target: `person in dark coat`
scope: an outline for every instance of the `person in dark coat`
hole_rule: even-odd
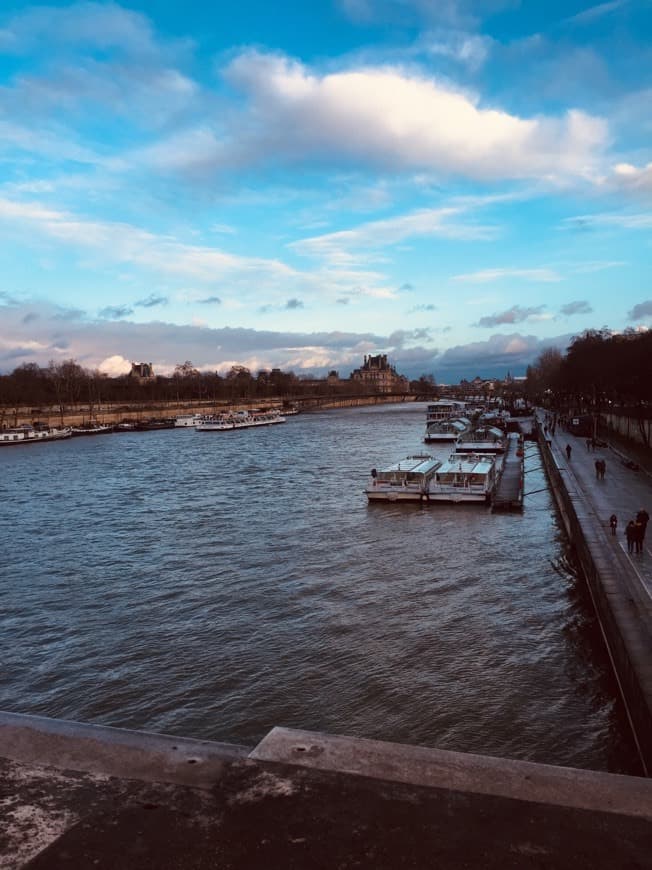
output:
[[[634,535],[635,553],[642,553],[643,549],[643,544],[645,529],[644,525],[640,521],[636,520],[634,523]]]
[[[601,469],[600,460],[596,459],[594,465],[595,463],[596,478],[600,480],[601,473]]]
[[[649,513],[642,507],[636,515],[636,522],[641,524],[642,528],[641,537],[641,546],[645,538],[646,529],[649,521]]]
[[[633,553],[635,544],[636,536],[636,525],[634,520],[630,520],[627,524],[625,530],[625,534],[627,541],[628,553]]]
[[[570,444],[567,444],[565,449],[566,451],[567,459],[570,460],[571,456],[572,449]]]
[[[616,535],[616,531],[618,522],[617,515],[613,513],[610,517],[609,522],[611,530],[611,534],[612,536]]]

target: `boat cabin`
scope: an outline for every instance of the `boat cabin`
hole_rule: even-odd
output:
[[[430,479],[441,465],[441,461],[430,455],[417,455],[408,457],[381,471],[372,470],[372,477],[379,483],[401,486],[410,483],[421,484]]]

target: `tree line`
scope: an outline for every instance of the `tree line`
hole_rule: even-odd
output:
[[[652,417],[652,330],[636,332],[630,329],[615,335],[605,328],[601,330],[589,330],[573,338],[565,354],[555,349],[546,349],[527,370],[526,386],[528,395],[537,403],[577,413],[603,413],[610,410],[643,420]]]
[[[130,373],[113,378],[95,369],[85,368],[72,358],[60,363],[50,362],[46,368],[33,363],[22,364],[8,374],[0,375],[0,423],[7,413],[20,407],[28,407],[37,413],[40,408],[56,407],[62,416],[68,408],[83,405],[89,408],[89,417],[103,404],[174,403],[194,403],[256,401],[281,397],[289,399],[310,395],[349,394],[373,391],[373,386],[334,377],[320,379],[298,376],[292,372],[261,370],[254,374],[244,366],[235,365],[225,374],[199,371],[190,360],[177,365],[172,375],[141,379]],[[425,395],[433,395],[437,387],[431,375],[424,375],[409,384],[412,391]]]

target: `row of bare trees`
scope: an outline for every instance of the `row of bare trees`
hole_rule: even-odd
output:
[[[308,395],[355,394],[360,392],[360,384],[350,380],[317,379],[275,369],[261,370],[254,374],[244,366],[234,365],[224,376],[214,372],[199,371],[190,360],[177,365],[172,375],[141,379],[130,374],[110,377],[96,370],[86,369],[73,359],[58,363],[52,362],[45,368],[31,362],[21,365],[8,374],[0,376],[0,426],[12,413],[16,416],[19,408],[29,408],[36,417],[40,409],[56,407],[62,419],[68,409],[83,405],[91,418],[101,404],[132,405],[142,403],[220,402],[257,401],[279,397],[290,399]],[[416,393],[435,392],[436,386],[431,375],[424,375],[411,385]]]
[[[588,330],[574,338],[564,354],[554,349],[545,350],[533,365],[528,368],[526,386],[529,396],[535,400],[562,409],[572,409],[579,413],[603,413],[608,409],[642,420],[652,417],[652,330],[637,332],[630,330],[617,334],[604,330]]]

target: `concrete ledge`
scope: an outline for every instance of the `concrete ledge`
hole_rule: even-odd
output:
[[[4,712],[0,712],[0,756],[24,763],[149,782],[164,782],[201,788],[211,788],[222,774],[225,763],[246,757],[250,749],[229,744],[161,735]]]
[[[652,780],[577,769],[551,766],[493,757],[459,753],[428,748],[275,727],[250,754],[250,758],[259,761],[275,762],[399,783],[471,793],[511,798],[516,800],[639,817],[652,820]]]

